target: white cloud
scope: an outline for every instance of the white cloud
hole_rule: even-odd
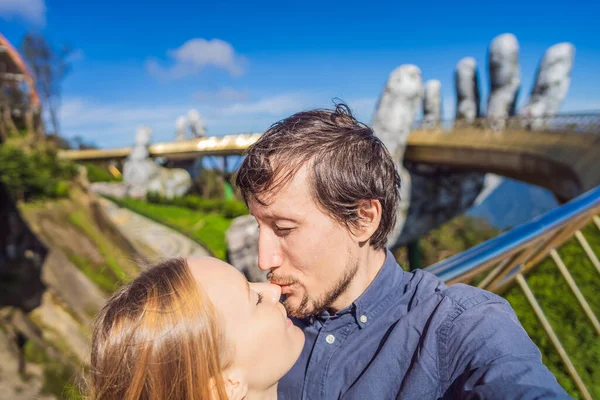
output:
[[[160,79],[175,79],[197,74],[206,67],[210,66],[222,69],[227,71],[233,76],[238,76],[243,74],[247,61],[245,57],[236,53],[232,45],[225,41],[218,39],[207,40],[202,38],[195,38],[187,41],[183,45],[176,49],[169,50],[167,53],[171,61],[170,66],[162,66],[160,62],[155,59],[151,59],[147,60],[146,65],[147,71],[152,75]]]
[[[9,20],[15,17],[21,18],[36,25],[41,26],[45,25],[46,4],[44,0],[0,0],[0,17]]]
[[[218,114],[226,116],[235,116],[252,114],[267,115],[280,115],[286,113],[299,111],[310,106],[311,104],[310,100],[304,96],[296,94],[285,94],[264,98],[256,101],[248,102],[238,102],[219,109]]]
[[[209,135],[245,133],[262,131],[276,121],[293,113],[314,106],[308,97],[300,94],[284,94],[267,97],[254,101],[241,101],[222,107],[211,105],[196,106],[188,103],[158,106],[151,105],[111,104],[101,104],[81,98],[65,99],[61,108],[61,123],[63,134],[67,137],[81,136],[85,141],[90,141],[103,148],[130,146],[133,142],[136,130],[142,125],[149,125],[153,130],[153,142],[172,141],[175,135],[175,120],[181,115],[185,115],[190,108],[197,108],[206,124]]]
[[[151,126],[156,132],[155,136],[166,140],[168,136],[174,129],[174,123],[176,118],[187,111],[186,107],[172,106],[142,106],[123,104],[100,104],[77,98],[73,98],[64,100],[61,110],[61,128],[66,137],[82,136],[86,141],[91,141],[101,147],[115,147],[128,146],[132,144],[137,129],[144,124]]]
[[[213,92],[198,91],[192,95],[193,99],[201,102],[220,101],[246,101],[249,97],[249,92],[245,90],[237,90],[229,87],[225,87]]]

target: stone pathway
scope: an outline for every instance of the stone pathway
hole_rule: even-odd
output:
[[[106,215],[138,252],[151,262],[166,258],[176,257],[209,256],[209,252],[200,245],[182,234],[174,230],[124,208],[120,207],[114,203],[104,198],[98,198],[99,203]]]

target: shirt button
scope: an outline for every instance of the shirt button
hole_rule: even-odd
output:
[[[335,336],[331,334],[327,335],[325,339],[328,344],[333,344],[335,341]]]
[[[368,320],[366,315],[362,315],[361,317],[360,315],[360,322],[364,324],[364,323],[368,322],[366,321]]]

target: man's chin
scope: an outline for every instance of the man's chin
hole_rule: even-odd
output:
[[[302,305],[302,297],[298,296],[288,295],[283,303],[286,310],[289,315],[295,318],[305,318],[311,315],[308,311],[305,306]]]

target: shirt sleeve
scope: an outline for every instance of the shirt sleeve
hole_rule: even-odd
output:
[[[444,398],[477,399],[564,399],[570,398],[547,367],[542,362],[540,352],[521,325],[509,304],[503,298],[484,302],[462,311],[454,318],[450,318],[440,330],[440,340],[445,351],[440,352],[440,376],[446,378]]]

